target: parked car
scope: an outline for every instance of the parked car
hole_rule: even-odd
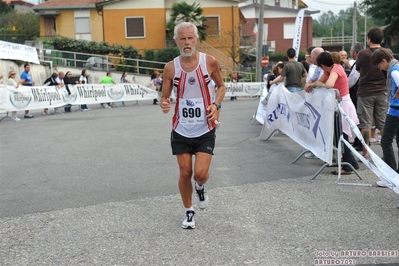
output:
[[[83,67],[87,69],[99,70],[108,71],[113,71],[115,68],[114,64],[104,58],[100,57],[89,57],[86,62],[86,63],[83,64]]]

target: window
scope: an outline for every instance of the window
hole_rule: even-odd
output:
[[[145,37],[144,20],[144,18],[142,17],[128,17],[130,18],[125,18],[126,36],[126,38],[141,38]]]
[[[219,18],[218,16],[214,16],[210,17],[206,17],[207,19],[208,20],[201,22],[204,24],[202,25],[208,26],[206,29],[206,34],[209,36],[218,36],[220,35],[220,31]]]
[[[284,39],[293,39],[294,35],[294,31],[295,25],[294,23],[284,23],[284,29],[283,27],[284,35]]]
[[[75,33],[78,34],[87,34],[91,32],[90,29],[90,18],[88,17],[75,17]]]

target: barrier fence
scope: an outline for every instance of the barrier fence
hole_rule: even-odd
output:
[[[139,84],[129,83],[122,83],[120,84],[106,84],[69,85],[58,88],[54,86],[39,86],[35,87],[21,86],[17,88],[10,86],[0,85],[0,113],[5,113],[13,111],[33,110],[38,109],[63,107],[68,104],[72,105],[93,104],[113,102],[150,100],[159,97],[158,92],[152,89]],[[225,97],[240,96],[248,97],[259,96],[262,90],[267,85],[264,83],[251,83],[239,82],[237,83],[226,83],[226,93]]]
[[[334,148],[333,141],[334,123],[333,114],[338,111],[344,118],[343,123],[349,123],[352,130],[366,148],[370,155],[371,161],[366,159],[352,147],[350,143],[344,140],[342,133],[340,134],[337,150],[338,157],[341,156],[342,145],[346,145],[352,152],[359,159],[372,171],[377,175],[379,179],[395,192],[399,194],[399,174],[388,166],[385,162],[366,145],[358,127],[346,114],[341,107],[336,98],[334,90],[324,88],[315,90],[310,94],[303,91],[292,93],[287,90],[282,84],[271,87],[271,92],[262,91],[258,107],[255,116],[256,120],[263,124],[262,131],[260,135],[260,140],[268,140],[272,137],[276,130],[280,130],[303,147],[313,153],[319,158],[328,164],[332,164],[332,156]],[[337,159],[339,169],[341,169],[341,161],[339,157]],[[338,175],[337,184],[341,176]]]

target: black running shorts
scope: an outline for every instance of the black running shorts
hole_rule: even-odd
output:
[[[181,135],[172,130],[171,135],[171,144],[173,156],[174,155],[185,153],[195,154],[197,152],[202,152],[207,153],[213,155],[213,151],[215,146],[215,140],[216,136],[215,131],[215,127],[214,129],[203,135],[199,137],[193,138],[188,138]]]

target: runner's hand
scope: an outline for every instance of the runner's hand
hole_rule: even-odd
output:
[[[170,98],[168,98],[162,97],[161,99],[161,103],[160,105],[163,112],[165,114],[169,112],[171,108],[171,105]]]

